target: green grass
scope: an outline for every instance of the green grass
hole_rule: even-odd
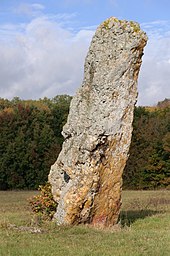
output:
[[[12,192],[4,192],[0,191],[0,256],[47,256],[45,255],[54,256],[102,256],[136,256],[140,255],[155,256],[170,256],[170,191],[123,191],[123,201],[119,227],[108,230],[97,230],[93,228],[85,226],[71,227],[59,227],[52,223],[41,223],[41,219],[33,217],[30,213],[27,201],[35,192]],[[41,228],[42,233],[31,233],[32,227],[37,228]],[[30,229],[26,230],[20,227],[29,227]]]

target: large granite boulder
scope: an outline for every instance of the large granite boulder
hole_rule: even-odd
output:
[[[51,168],[49,176],[49,181],[52,186],[52,191],[54,199],[59,203],[54,217],[59,224],[69,224],[88,223],[99,226],[112,226],[117,222],[120,210],[121,203],[122,173],[128,157],[128,152],[131,140],[134,107],[137,97],[137,80],[143,53],[143,49],[147,41],[147,35],[142,31],[137,23],[121,20],[111,17],[99,26],[92,40],[85,62],[83,83],[71,102],[70,110],[67,122],[63,129],[63,135],[65,139],[61,152],[56,162]]]

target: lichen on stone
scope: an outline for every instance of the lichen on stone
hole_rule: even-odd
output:
[[[119,24],[122,29],[125,30],[129,27],[128,26],[133,29],[133,32],[137,33],[141,31],[140,26],[137,22],[132,21],[120,20],[114,17],[111,17],[107,19],[99,26],[102,28],[106,29],[106,30],[110,29],[116,25],[118,25]]]
[[[105,29],[108,29],[109,21],[110,23],[109,19],[105,21],[104,21],[102,25],[103,25]]]
[[[116,23],[121,21],[119,20],[118,19],[114,17],[111,17],[109,18],[102,23],[101,26],[102,27],[106,28],[104,29],[110,29],[113,25],[114,27],[115,22]]]
[[[136,22],[130,21],[130,26],[133,28],[134,32],[138,33],[140,31],[140,27],[138,23]]]

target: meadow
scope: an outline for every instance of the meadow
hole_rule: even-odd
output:
[[[141,256],[170,256],[170,190],[159,190],[157,191],[123,191],[121,212],[119,224],[112,228],[104,230],[81,225],[76,227],[62,226],[58,227],[54,222],[43,222],[40,216],[33,216],[28,205],[28,198],[38,193],[34,191],[0,191],[0,256],[53,256]]]

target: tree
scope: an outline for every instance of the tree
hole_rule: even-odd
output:
[[[135,113],[133,125],[134,130],[133,131],[132,139],[130,149],[130,155],[125,168],[123,176],[124,188],[143,189],[151,189],[161,187],[166,187],[170,185],[170,158],[169,160],[170,154],[170,107],[166,105],[163,108],[161,103],[159,103],[159,106],[153,108],[138,107],[135,109]]]
[[[66,121],[71,97],[65,95],[56,97],[52,100],[46,98],[42,100],[34,101],[31,100],[27,101],[23,101],[15,97],[12,101],[4,100],[0,99],[0,156],[1,154],[0,163],[0,189],[33,189],[38,188],[39,185],[45,183],[51,166],[57,158],[58,155],[61,149],[62,140],[61,130],[63,125]]]

